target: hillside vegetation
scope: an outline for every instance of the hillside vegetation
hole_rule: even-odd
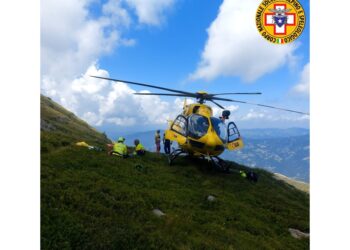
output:
[[[41,248],[46,249],[309,249],[309,239],[294,239],[287,229],[294,228],[309,233],[309,195],[281,181],[273,178],[272,174],[262,170],[256,170],[260,177],[258,183],[252,183],[234,173],[225,174],[212,169],[206,161],[182,158],[178,160],[170,168],[167,164],[165,156],[147,152],[147,156],[123,159],[74,145],[77,139],[84,140],[90,144],[102,145],[109,140],[60,106],[60,110],[43,106],[55,104],[42,96],[42,118],[47,128],[42,131],[41,178]],[[159,209],[166,215],[159,217],[153,214],[152,209]],[[67,117],[71,119],[63,125],[58,117]],[[248,169],[232,162],[231,166],[235,169]],[[208,195],[215,196],[215,201],[208,201]]]
[[[80,119],[74,114],[70,112],[49,98],[42,95],[41,96],[41,152],[46,152],[65,146],[72,145],[76,142],[81,141],[89,141],[92,145],[101,146],[110,142],[106,135],[99,132],[84,121]]]

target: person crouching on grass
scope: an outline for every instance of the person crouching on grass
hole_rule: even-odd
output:
[[[136,155],[141,156],[145,155],[145,151],[146,153],[144,146],[140,143],[141,142],[137,139],[134,140],[135,150],[133,154]]]
[[[124,158],[128,158],[129,156],[127,151],[127,147],[124,142],[125,142],[125,138],[123,137],[119,137],[117,142],[113,144],[113,149],[110,153],[110,155],[114,155],[119,156]]]

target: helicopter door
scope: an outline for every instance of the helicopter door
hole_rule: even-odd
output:
[[[238,129],[235,123],[233,122],[229,122],[227,128],[227,149],[230,150],[234,150],[242,148],[244,145],[242,140]]]
[[[170,128],[171,129],[167,131],[166,136],[169,140],[176,141],[181,145],[185,144],[186,143],[187,129],[187,119],[185,116],[181,115],[178,115],[172,124]]]

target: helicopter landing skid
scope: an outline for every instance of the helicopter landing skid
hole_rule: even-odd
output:
[[[186,154],[186,152],[181,149],[177,149],[173,151],[168,155],[168,162],[169,166],[171,166],[173,161],[180,155],[182,154]]]
[[[210,156],[210,159],[214,167],[226,173],[229,173],[230,172],[230,168],[228,164],[227,165],[226,161],[217,156]]]
[[[230,172],[230,168],[226,161],[217,156],[209,156],[209,159],[215,168],[226,173],[228,173]],[[185,151],[181,149],[177,149],[173,151],[168,155],[168,163],[170,167],[176,158],[182,154],[188,155],[189,154]],[[203,154],[202,157],[203,159],[206,158]]]

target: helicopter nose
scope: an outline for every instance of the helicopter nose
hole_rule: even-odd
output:
[[[206,141],[207,146],[211,147],[215,147],[216,145],[215,135],[214,133],[210,133],[208,137],[207,142]]]

